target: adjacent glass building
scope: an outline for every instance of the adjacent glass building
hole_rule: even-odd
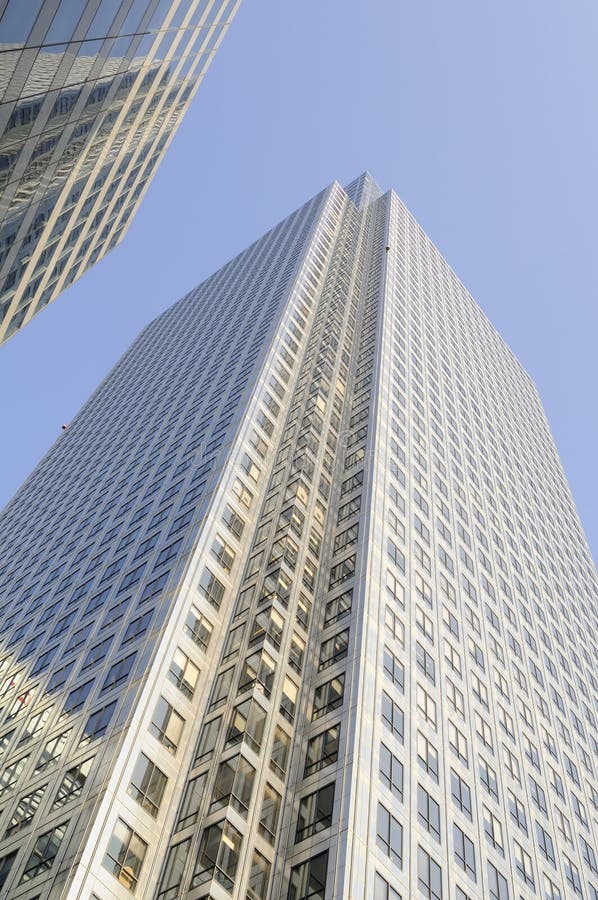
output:
[[[597,900],[597,634],[595,571],[534,385],[471,297],[393,191],[383,194],[366,173],[344,189],[336,182],[260,239],[146,328],[5,509],[1,525],[0,780],[0,895],[16,898],[279,900],[480,900]]]
[[[11,336],[64,289],[120,241],[241,0],[0,0],[0,344]]]

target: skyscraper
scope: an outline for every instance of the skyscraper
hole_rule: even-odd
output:
[[[65,0],[0,0],[0,344],[7,339],[120,241],[241,0],[87,0],[75,3]]]
[[[0,891],[12,898],[221,898],[328,900],[597,898],[596,574],[533,383],[394,192],[383,193],[366,173],[344,189],[335,182],[145,328],[3,513],[1,543]]]

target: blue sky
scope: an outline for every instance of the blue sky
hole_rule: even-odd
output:
[[[474,0],[299,0],[245,0],[122,245],[106,258],[0,350],[4,408],[0,503],[7,501],[145,323],[333,179],[346,182],[367,167],[383,187],[395,188],[536,381],[591,546],[598,548],[596,382],[598,190],[598,128],[594,109],[598,79],[598,7],[593,0],[503,0],[499,4]]]

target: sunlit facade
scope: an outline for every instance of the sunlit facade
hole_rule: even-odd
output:
[[[239,4],[238,0],[38,0],[2,0],[0,18],[0,343],[5,341],[120,241]]]
[[[280,900],[480,900],[597,900],[596,574],[535,388],[523,369],[394,192],[383,193],[366,173],[344,189],[336,182],[282,222],[146,328],[9,504],[1,521],[0,893],[13,898]]]

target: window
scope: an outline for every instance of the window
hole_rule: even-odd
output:
[[[385,646],[383,657],[383,666],[385,674],[394,685],[403,693],[404,691],[404,666],[399,661],[389,648]]]
[[[235,551],[218,535],[217,535],[212,545],[212,553],[217,559],[224,570],[228,572],[232,567],[235,557]]]
[[[242,839],[241,833],[225,820],[209,826],[204,830],[201,840],[195,872],[191,884],[192,888],[206,883],[214,878],[230,893],[233,889],[239,860],[239,856]]]
[[[308,740],[304,776],[308,776],[337,761],[338,757],[340,730],[340,725],[335,725]]]
[[[324,622],[324,627],[333,623],[350,612],[352,603],[352,591],[350,590],[329,601],[326,605],[325,617]]]
[[[488,862],[488,877],[490,896],[493,900],[510,900],[508,885],[506,878],[498,872],[494,865],[490,862]]]
[[[378,803],[377,826],[377,845],[391,860],[397,867],[402,868],[403,839],[403,830],[402,826],[396,818],[380,803]]]
[[[288,900],[325,900],[327,866],[328,862],[328,852],[326,851],[294,867],[291,872],[288,896]]]
[[[438,783],[438,751],[426,737],[422,733],[418,731],[417,738],[418,761],[421,767]]]
[[[111,690],[123,683],[129,676],[132,670],[136,656],[136,651],[128,656],[120,660],[111,666],[102,686],[101,693]]]
[[[38,773],[48,766],[55,762],[61,755],[71,733],[70,729],[50,739],[45,745],[34,771],[34,775]]]
[[[432,684],[435,684],[435,665],[434,660],[430,653],[418,642],[416,642],[416,663],[421,672],[430,680]]]
[[[334,801],[335,784],[332,783],[321,788],[300,800],[295,842],[299,842],[331,826]]]
[[[347,656],[349,639],[349,629],[346,629],[341,632],[333,636],[321,644],[320,654],[319,669],[321,670],[343,659]]]
[[[254,849],[248,883],[247,896],[248,900],[265,900],[267,895],[271,865],[265,857]]]
[[[530,854],[516,841],[514,841],[514,854],[516,867],[520,875],[527,884],[533,889],[534,887],[534,882],[532,862]]]
[[[219,580],[209,569],[205,568],[198,585],[198,589],[215,608],[219,610],[224,593],[224,586]]]
[[[167,777],[145,754],[141,753],[134,769],[128,792],[150,815],[156,819],[167,782]]]
[[[429,900],[442,900],[443,895],[442,886],[442,873],[440,867],[421,846],[418,846],[417,868],[418,872],[418,887],[420,894]]]
[[[180,886],[189,850],[191,839],[190,838],[177,844],[170,849],[167,860],[164,873],[157,896],[157,900],[175,900],[180,894]]]
[[[114,638],[113,634],[92,647],[85,658],[81,668],[81,673],[88,668],[92,668],[100,661],[106,658],[110,646]]]
[[[83,730],[82,742],[87,742],[104,735],[110,722],[118,701],[115,700],[110,703],[94,711],[90,716]]]
[[[530,775],[529,780],[531,797],[539,810],[546,815],[548,815],[548,811],[545,792],[535,780]]]
[[[160,697],[155,709],[153,717],[149,727],[149,732],[174,755],[176,753],[184,725],[184,720],[164,698]]]
[[[81,685],[70,692],[64,706],[64,711],[68,713],[75,712],[83,706],[92,689],[94,683],[93,679]]]
[[[244,526],[244,520],[228,505],[224,509],[223,519],[228,529],[236,538],[240,538],[242,534]]]
[[[18,853],[18,849],[0,858],[0,889],[3,887],[10,872],[13,863]]]
[[[197,821],[200,804],[205,794],[205,786],[207,778],[207,773],[203,773],[187,783],[179,811],[176,828],[178,830],[187,826],[193,824]]]
[[[328,712],[335,709],[341,705],[343,701],[345,676],[342,674],[315,688],[312,718],[314,720]]]
[[[514,793],[509,790],[508,792],[508,801],[510,814],[511,818],[519,828],[527,835],[527,828],[526,813],[524,805]]]
[[[135,619],[128,624],[125,630],[121,645],[122,646],[139,638],[148,630],[150,622],[153,616],[154,610],[150,609],[141,616]]]
[[[213,629],[212,625],[206,617],[193,605],[187,616],[184,628],[184,633],[188,636],[203,650],[207,650]]]
[[[436,703],[433,699],[418,682],[416,689],[416,694],[417,710],[424,720],[429,723],[434,730],[436,730]]]
[[[496,773],[492,767],[482,758],[480,756],[479,763],[479,770],[480,780],[490,795],[498,802],[498,785]]]
[[[404,714],[402,710],[392,699],[386,692],[383,692],[382,699],[382,720],[387,729],[402,743],[404,738]]]
[[[583,896],[579,870],[577,866],[570,860],[566,854],[563,854],[563,858],[566,878],[577,895]]]
[[[453,800],[460,810],[470,819],[472,818],[471,793],[469,786],[455,771],[451,769],[451,791]]]
[[[401,895],[378,873],[376,873],[374,896],[373,900],[401,900]]]
[[[30,756],[26,755],[7,766],[2,773],[0,780],[0,797],[4,796],[5,793],[14,787],[18,780]],[[49,744],[53,744],[52,740]]]
[[[270,844],[274,845],[276,839],[281,803],[281,795],[270,786],[272,785],[266,784],[263,799],[259,825],[259,832]]]
[[[439,805],[419,783],[417,789],[418,821],[440,842],[440,812]]]
[[[545,900],[563,900],[560,890],[551,880],[545,873],[544,876],[544,892]]]
[[[554,866],[556,865],[553,841],[551,837],[536,820],[536,828],[537,840],[540,851],[545,858]]]
[[[467,739],[449,719],[448,725],[449,745],[454,754],[467,766],[468,764]]]
[[[65,774],[62,780],[54,801],[52,809],[56,809],[67,804],[72,800],[77,798],[81,794],[93,762],[94,757],[91,757],[68,770]]]
[[[379,773],[382,783],[398,798],[403,802],[404,766],[383,742],[380,746],[380,766]]]
[[[502,854],[503,852],[503,842],[502,825],[499,819],[495,816],[493,812],[485,806],[483,806],[483,814],[484,828],[486,836],[491,845]]]
[[[475,882],[476,879],[476,873],[475,852],[474,845],[470,838],[453,822],[453,839],[455,858],[458,864]]]
[[[147,843],[127,825],[122,819],[118,819],[114,830],[109,842],[103,861],[103,866],[129,891],[134,892],[136,888],[147,849]]]
[[[43,785],[21,798],[12,816],[6,831],[6,836],[12,835],[28,825],[32,820],[37,810],[44,795],[47,785]]]
[[[252,493],[248,490],[242,482],[237,478],[234,483],[232,489],[234,494],[242,505],[247,509],[249,509],[251,505],[253,497]]]
[[[167,677],[188,699],[192,698],[195,690],[200,673],[199,669],[187,656],[180,648],[176,649]]]
[[[20,885],[34,878],[41,873],[46,871],[51,868],[59,850],[67,828],[68,823],[63,823],[53,829],[39,836],[37,839],[23,871],[19,884]]]
[[[238,754],[221,762],[219,766],[215,783],[209,812],[230,805],[246,819],[255,776],[255,769],[242,755]]]
[[[270,763],[270,768],[283,779],[286,771],[290,747],[290,738],[284,730],[277,726],[276,728]]]

